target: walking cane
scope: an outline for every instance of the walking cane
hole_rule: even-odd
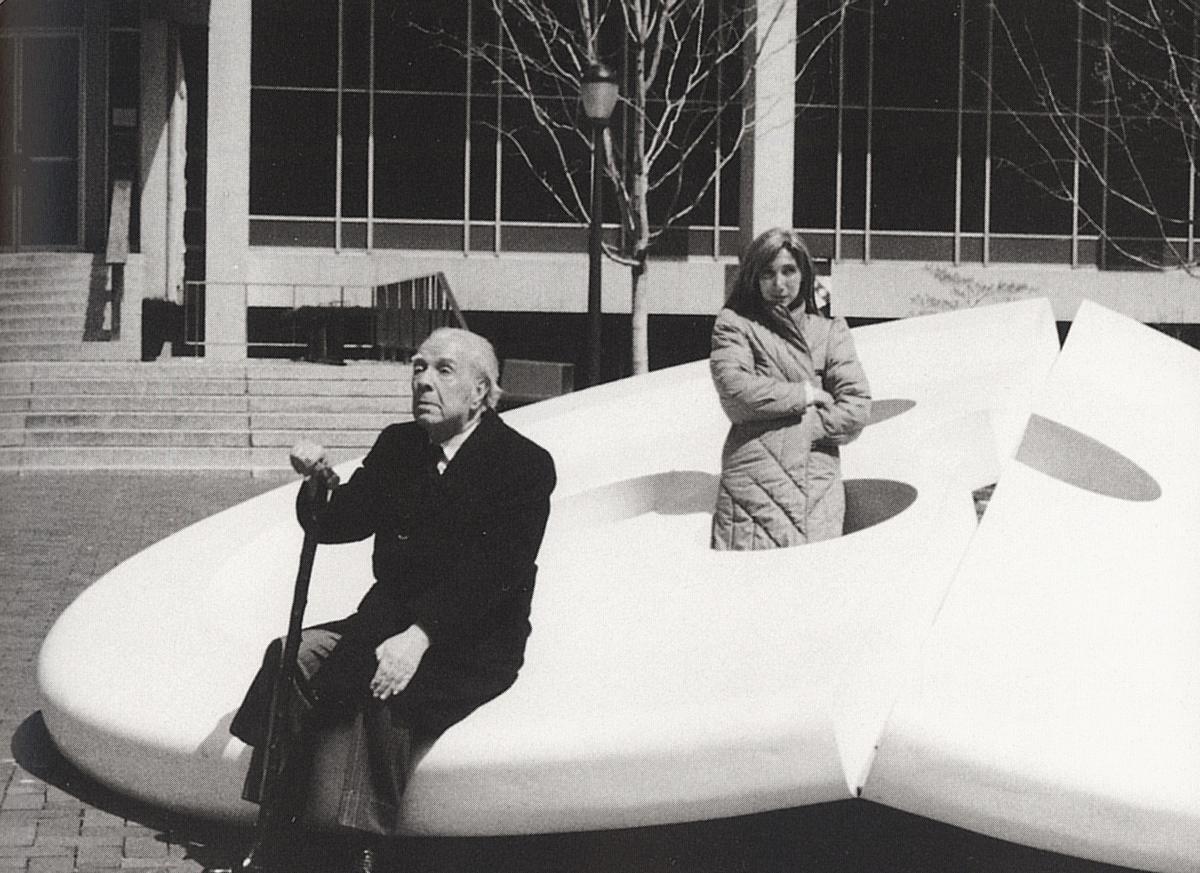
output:
[[[272,692],[263,756],[258,815],[252,845],[240,864],[243,871],[264,870],[263,854],[285,817],[286,801],[286,783],[282,775],[289,752],[290,733],[287,728],[292,700],[291,689],[295,680],[302,627],[317,544],[316,535],[306,529],[304,535],[285,642]],[[338,485],[338,477],[326,463],[323,451],[319,446],[301,444],[292,450],[291,459],[293,467],[308,478],[303,487],[312,489],[312,501],[323,506],[330,490]]]

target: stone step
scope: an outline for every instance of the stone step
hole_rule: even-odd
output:
[[[296,380],[262,379],[255,379],[248,382],[249,392],[256,396],[277,396],[332,395],[358,397],[372,396],[411,397],[411,391],[407,383],[399,386],[390,380],[364,380],[360,381],[342,380],[306,380],[302,383]]]
[[[24,415],[25,427],[30,430],[161,431],[171,430],[222,431],[246,430],[250,425],[250,415],[243,413],[187,412],[77,412],[32,413]],[[4,414],[0,412],[0,422]]]
[[[253,457],[250,447],[111,447],[26,447],[0,448],[0,469],[29,471],[40,470],[207,470],[225,472],[250,471]],[[289,463],[285,454],[279,464],[263,463],[264,468],[274,466],[281,470]]]
[[[251,395],[248,399],[251,412],[316,412],[332,414],[360,414],[373,413],[391,415],[409,412],[411,398],[407,395],[348,396],[297,394],[299,395],[257,396]]]
[[[408,416],[410,412],[408,398],[378,397],[297,396],[293,397],[258,397],[242,395],[204,394],[31,394],[29,382],[0,382],[0,411],[25,411],[37,413],[120,412],[138,413],[231,413],[248,412],[263,415],[322,416],[337,421],[349,416],[369,416],[374,420],[384,422]]]
[[[67,344],[75,342],[81,342],[84,330],[82,322],[77,325],[70,324],[44,328],[10,327],[0,322],[0,346],[30,344],[48,345]]]
[[[0,394],[0,409],[15,409],[18,402],[24,404],[20,408],[37,413],[107,412],[118,413],[127,412],[166,413],[245,413],[247,409],[247,398],[243,395],[110,395],[106,394],[7,396]]]
[[[379,428],[364,430],[343,430],[339,429],[319,430],[302,429],[288,430],[252,430],[249,435],[251,445],[257,447],[271,447],[288,448],[302,440],[313,441],[325,447],[369,449],[375,442]]]
[[[385,427],[400,419],[396,413],[349,413],[314,411],[287,413],[250,413],[250,428],[255,431],[276,430],[320,430],[369,431],[376,434]]]
[[[134,472],[175,471],[206,471],[218,475],[248,475],[278,478],[281,483],[298,480],[288,461],[288,450],[278,448],[206,447],[0,447],[0,471],[21,471],[114,470]],[[365,450],[334,447],[327,452],[330,462],[337,464],[365,456]]]
[[[40,332],[83,329],[85,310],[81,308],[78,313],[49,314],[37,312],[23,312],[15,314],[0,310],[0,332],[9,331],[36,331]]]
[[[46,343],[16,342],[0,345],[0,362],[63,361],[79,362],[88,361],[100,361],[124,358],[131,354],[127,347],[111,342],[88,342],[78,341],[74,343]]]
[[[15,269],[0,269],[0,286],[13,288],[24,287],[34,288],[51,286],[72,287],[88,286],[93,280],[98,281],[103,277],[107,282],[107,270],[96,270],[89,266],[58,269],[35,269],[31,268]]]
[[[87,309],[86,298],[67,301],[41,301],[37,300],[5,301],[0,307],[0,311],[4,318],[14,318],[57,317],[83,316]]]
[[[92,378],[32,379],[32,393],[36,395],[118,395],[139,397],[162,395],[186,396],[197,395],[241,396],[246,394],[244,378],[211,378],[198,377],[190,379],[178,378],[162,378],[138,380],[131,378]]]
[[[281,382],[311,381],[316,382],[394,382],[402,393],[408,393],[411,368],[404,364],[362,362],[340,367],[288,361],[254,360],[229,362],[187,357],[161,359],[153,362],[117,361],[85,367],[67,362],[0,363],[0,380],[12,375],[28,378],[61,379],[82,378],[169,379],[216,378],[237,378],[270,380]]]
[[[69,285],[61,283],[48,284],[44,287],[39,286],[31,287],[6,284],[0,281],[0,308],[15,303],[68,303],[76,301],[87,301],[89,294],[89,288],[86,281],[78,285]]]
[[[85,429],[33,430],[26,429],[24,445],[31,447],[238,447],[250,445],[246,429],[228,430],[89,430]]]

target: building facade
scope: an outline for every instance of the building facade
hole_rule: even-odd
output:
[[[141,253],[143,295],[186,302],[198,320],[194,341],[211,358],[253,355],[262,314],[310,303],[362,303],[374,285],[442,271],[467,314],[573,314],[586,308],[586,233],[531,176],[529,161],[505,143],[504,126],[528,122],[520,99],[451,45],[493,38],[496,23],[488,2],[395,0],[9,0],[0,9],[4,71],[5,181],[0,246],[103,250],[113,181],[129,177],[134,183],[133,247]],[[1139,269],[1147,264],[1192,260],[1196,209],[1194,167],[1169,124],[1130,124],[1124,150],[1095,139],[1097,129],[1113,130],[1100,45],[1113,16],[1101,4],[1023,0],[856,0],[842,8],[827,0],[761,0],[746,20],[775,42],[758,54],[753,96],[758,114],[773,113],[729,164],[720,137],[700,149],[696,172],[716,177],[700,204],[652,260],[652,313],[702,319],[717,311],[742,238],[765,226],[789,223],[802,231],[816,255],[832,259],[838,311],[850,316],[880,318],[1031,294],[1050,295],[1060,319],[1068,319],[1084,295],[1147,322],[1200,322],[1195,282],[1186,271]],[[629,312],[629,272],[610,262],[604,272],[604,310]],[[1096,181],[1101,160],[1109,176],[1137,174],[1151,212]],[[1123,154],[1153,154],[1154,160],[1122,170]]]

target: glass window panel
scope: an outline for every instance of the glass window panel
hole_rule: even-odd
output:
[[[1070,193],[1072,189],[1073,165],[1070,155],[1044,117],[1023,115],[1018,118],[998,116],[993,122],[993,162],[991,208],[991,230],[998,233],[1035,233],[1068,234],[1072,231]]]
[[[503,128],[516,134],[524,150],[524,155],[507,135],[503,140],[501,199],[502,218],[513,221],[561,221],[582,220],[581,214],[572,218],[569,212],[575,205],[574,189],[585,205],[590,194],[590,152],[582,137],[568,136],[562,139],[564,157],[560,157],[549,134],[533,120],[523,101],[514,98],[504,100]],[[557,202],[551,191],[557,192],[566,205],[566,209]]]
[[[22,82],[23,94],[21,135],[23,139],[23,149],[28,156],[76,158],[78,153],[79,40],[74,37],[28,37],[24,39]]]
[[[995,90],[1000,102],[1012,109],[1035,110],[1057,100],[1060,105],[1073,106],[1076,76],[1076,38],[1078,15],[1075,3],[1047,3],[1042,0],[1006,0],[995,7],[997,14],[993,33],[994,55],[993,77]]]
[[[843,39],[845,58],[844,64],[843,99],[848,105],[865,106],[867,98],[867,80],[869,69],[869,29],[872,0],[861,0],[850,5],[846,11]]]
[[[384,218],[454,219],[463,217],[463,168],[465,117],[464,103],[462,97],[378,94],[375,106],[375,216]]]
[[[873,137],[872,227],[884,230],[952,231],[954,227],[956,128],[954,114],[917,111],[881,111],[875,113]]]
[[[109,33],[109,97],[111,108],[130,108],[136,110],[139,105],[140,85],[140,34],[136,32],[117,32]]]
[[[253,91],[251,102],[250,183],[250,210],[253,215],[334,216],[336,200],[336,95],[328,92]]]
[[[835,223],[837,164],[837,110],[807,109],[796,119],[795,142],[794,203],[793,225],[797,227],[816,228],[833,228]]]
[[[963,102],[965,107],[979,109],[986,108],[988,95],[987,77],[989,0],[959,0],[960,13],[964,19],[962,55],[964,67],[963,78]]]
[[[838,41],[836,31],[840,18],[837,5],[826,0],[797,0],[797,52],[796,63],[797,75],[796,100],[799,105],[822,104],[835,104],[837,100],[837,83],[838,79],[837,54]]]
[[[1169,236],[1185,236],[1188,207],[1188,169],[1187,155],[1180,135],[1164,123],[1144,121],[1127,125],[1122,143],[1113,138],[1110,148],[1111,187],[1122,196],[1110,197],[1109,229],[1113,233],[1154,237]]]
[[[441,0],[376,0],[375,18],[376,38],[375,60],[376,88],[388,90],[430,92],[461,92],[465,89],[466,62],[461,50],[465,43],[467,18],[467,3]]]
[[[866,165],[866,114],[864,110],[852,109],[843,112],[843,149],[841,227],[849,229],[861,229],[865,227]]]
[[[21,228],[22,244],[32,246],[72,246],[77,243],[78,199],[78,165],[75,160],[64,161],[34,162],[28,165],[22,176],[21,202],[22,206]]]
[[[13,238],[14,228],[13,202],[16,170],[12,121],[14,117],[16,84],[14,80],[16,40],[0,34],[0,247],[14,246],[16,242]]]
[[[342,117],[342,215],[349,217],[365,217],[367,209],[367,155],[369,107],[367,94],[349,93],[343,96]]]
[[[342,39],[343,87],[347,89],[366,90],[369,84],[371,23],[370,10],[370,0],[342,0]]]
[[[29,27],[76,26],[83,24],[84,3],[74,0],[5,0],[0,6],[0,28]]]
[[[1102,220],[1103,198],[1103,191],[1098,172],[1088,169],[1102,167],[1103,140],[1104,140],[1102,124],[1085,124],[1081,129],[1081,137],[1085,151],[1089,158],[1081,162],[1080,183],[1080,203],[1079,232],[1085,234],[1099,234]]]
[[[1106,94],[1105,83],[1104,46],[1105,32],[1103,15],[1088,14],[1083,16],[1081,72],[1082,72],[1081,105],[1084,112],[1102,113]]]
[[[875,29],[875,77],[874,100],[877,106],[944,108],[957,106],[958,84],[958,4],[944,0],[927,0],[914,6],[909,3],[881,3],[876,6]]]
[[[140,23],[140,12],[138,0],[110,0],[109,7],[109,24],[113,27],[138,27]]]
[[[741,125],[741,112],[739,106],[729,106],[724,111],[720,135],[722,142],[723,158],[727,160],[721,170],[720,187],[720,222],[722,226],[735,227],[739,226],[740,204],[740,172],[741,166],[739,140],[739,133]]]
[[[985,208],[986,152],[986,115],[978,112],[967,112],[963,118],[961,229],[968,233],[979,233],[983,231]]]
[[[488,97],[472,98],[470,178],[471,219],[477,221],[492,221],[495,215],[495,161],[497,140],[495,99]]]
[[[686,225],[694,224],[709,225],[713,222],[714,195],[711,183],[714,179],[717,134],[715,114],[711,111],[697,110],[684,113],[677,123],[671,146],[660,157],[652,184],[657,183],[651,191],[648,199],[651,221],[656,224],[690,206],[695,207],[679,223]],[[611,217],[614,221],[619,216],[614,212]]]
[[[476,52],[485,52],[489,58],[496,58],[498,54],[498,46],[501,38],[496,17],[491,0],[468,0],[472,5],[473,14],[472,27],[472,41]],[[498,76],[491,61],[475,56],[472,61],[471,77],[473,93],[488,94],[495,93]]]
[[[336,87],[338,63],[338,4],[329,0],[253,0],[251,66],[252,84],[299,87]]]

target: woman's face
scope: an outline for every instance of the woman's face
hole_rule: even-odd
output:
[[[760,274],[758,280],[759,291],[765,303],[769,306],[788,306],[794,301],[800,292],[801,280],[801,270],[792,254],[786,249],[781,249],[772,261]]]

